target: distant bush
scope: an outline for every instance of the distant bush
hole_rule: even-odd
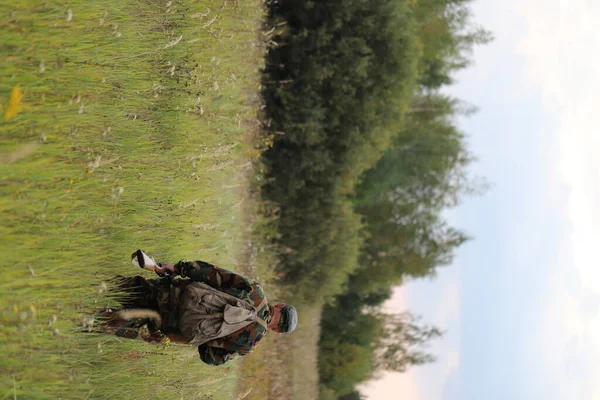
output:
[[[351,197],[360,176],[374,164],[389,144],[391,135],[396,129],[413,92],[416,81],[418,50],[413,16],[407,2],[392,0],[339,0],[335,1],[293,1],[270,3],[266,30],[274,29],[271,40],[278,44],[269,50],[263,77],[263,95],[266,106],[264,116],[267,133],[274,136],[273,145],[262,155],[267,171],[263,194],[266,200],[279,206],[278,230],[281,253],[280,271],[284,273],[287,281],[295,283],[301,298],[310,298],[313,302],[340,293],[348,274],[356,269],[361,242],[361,220],[353,210]]]
[[[332,389],[328,388],[324,386],[321,386],[320,389],[319,396],[319,400],[338,400],[338,394]]]
[[[410,2],[417,44],[418,78],[406,113],[397,118],[397,124],[386,124],[395,131],[390,145],[364,174],[356,185],[353,200],[355,211],[362,216],[363,235],[357,268],[353,269],[341,295],[325,307],[322,314],[319,362],[322,393],[335,392],[340,400],[361,398],[355,386],[386,371],[404,371],[411,366],[433,361],[433,356],[427,352],[428,342],[442,334],[437,328],[421,324],[419,318],[409,313],[395,315],[381,312],[381,304],[391,296],[393,286],[400,285],[405,277],[416,278],[434,275],[438,267],[451,263],[456,249],[467,240],[467,236],[450,225],[443,217],[444,211],[457,205],[464,196],[479,193],[485,186],[473,180],[466,171],[474,158],[467,149],[466,136],[456,127],[456,115],[471,113],[473,109],[442,93],[441,88],[452,83],[452,74],[468,65],[473,46],[491,40],[488,32],[472,24],[468,0],[421,0]]]

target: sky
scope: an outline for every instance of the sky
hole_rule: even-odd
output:
[[[441,268],[435,279],[412,281],[395,290],[393,299],[385,305],[390,310],[409,310],[423,316],[423,321],[439,326],[446,331],[444,338],[432,344],[430,351],[438,357],[437,363],[413,368],[404,374],[385,374],[382,379],[362,385],[361,390],[371,400],[518,400],[522,399],[569,400],[600,400],[600,258],[594,253],[600,246],[600,157],[595,156],[600,147],[600,30],[594,27],[600,19],[600,0],[476,0],[473,4],[474,20],[494,33],[495,42],[475,49],[473,66],[461,72],[450,93],[480,108],[477,114],[458,122],[469,137],[470,149],[480,160],[471,167],[472,174],[485,177],[492,185],[483,197],[466,199],[462,205],[448,213],[448,220],[474,238],[460,249],[451,266]]]

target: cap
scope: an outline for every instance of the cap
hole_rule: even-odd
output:
[[[286,305],[281,308],[281,315],[280,320],[278,326],[279,331],[283,333],[290,333],[296,328],[298,320],[297,310],[292,306]]]

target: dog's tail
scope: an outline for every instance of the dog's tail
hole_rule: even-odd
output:
[[[124,309],[126,310],[121,310],[117,312],[117,317],[123,320],[130,320],[138,318],[146,318],[154,320],[159,327],[161,323],[161,318],[160,314],[156,311],[151,309]]]

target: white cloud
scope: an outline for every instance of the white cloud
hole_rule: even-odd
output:
[[[528,77],[541,86],[545,95],[554,99],[560,91],[560,72],[556,68],[559,64],[560,57],[558,52],[559,32],[557,28],[560,22],[560,9],[557,1],[524,0],[516,0],[512,2],[517,13],[526,18],[528,27],[527,36],[517,45],[517,50],[525,54],[528,58]]]
[[[368,382],[359,386],[358,390],[370,400],[395,400],[399,399],[410,400],[426,400],[419,386],[417,376],[411,371],[404,373],[392,373],[390,372],[384,373],[380,380]]]
[[[558,139],[560,155],[556,167],[556,176],[569,190],[567,207],[565,214],[570,224],[570,231],[565,233],[566,242],[554,271],[543,317],[544,325],[539,332],[540,344],[531,351],[543,358],[548,379],[558,379],[560,392],[555,394],[559,399],[581,398],[600,398],[600,384],[596,379],[600,374],[600,315],[598,307],[600,292],[600,269],[597,251],[600,247],[600,158],[597,154],[600,148],[600,33],[595,26],[600,17],[600,6],[584,0],[565,0],[550,2],[543,0],[514,0],[514,7],[527,21],[529,28],[527,36],[517,47],[527,58],[529,79],[540,87],[546,104],[550,109],[558,110],[560,123],[555,139],[550,132],[548,140]],[[573,276],[578,283],[575,287],[566,282],[573,282]]]

